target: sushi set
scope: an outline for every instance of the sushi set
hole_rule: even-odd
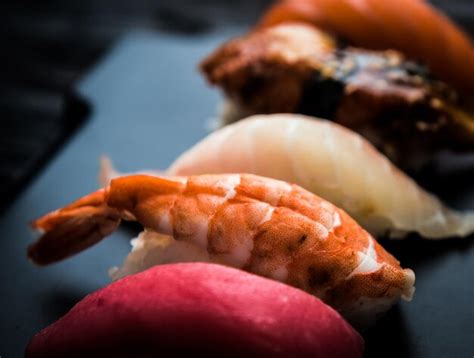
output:
[[[179,156],[168,168],[124,174],[112,165],[113,158],[102,157],[99,178],[102,188],[33,221],[32,226],[40,235],[28,248],[27,256],[36,265],[49,265],[80,253],[117,231],[122,221],[137,222],[144,230],[131,241],[132,249],[120,267],[110,268],[111,284],[83,299],[66,315],[34,336],[26,348],[26,357],[102,356],[127,357],[181,356],[185,355],[279,357],[361,357],[365,354],[362,334],[401,300],[409,302],[415,295],[415,271],[403,265],[379,243],[379,239],[424,240],[428,246],[436,240],[469,240],[474,232],[474,212],[455,211],[411,177],[437,161],[444,150],[460,156],[474,150],[474,48],[471,40],[444,15],[422,0],[409,1],[411,11],[400,8],[398,1],[283,0],[274,4],[250,33],[226,42],[203,60],[200,70],[211,84],[220,87],[226,96],[213,132]],[[428,45],[443,42],[444,48]]]

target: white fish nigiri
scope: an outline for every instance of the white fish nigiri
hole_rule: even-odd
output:
[[[253,116],[223,128],[213,133],[180,156],[165,173],[172,175],[187,175],[221,173],[250,173],[295,183],[324,198],[346,211],[364,227],[374,235],[386,234],[400,238],[411,232],[416,232],[424,237],[433,239],[467,235],[474,232],[474,213],[461,213],[447,208],[433,195],[420,188],[414,181],[396,167],[361,136],[341,126],[329,121],[290,114]]]

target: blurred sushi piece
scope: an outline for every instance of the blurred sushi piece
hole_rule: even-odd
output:
[[[187,356],[216,357],[323,357],[355,358],[362,357],[364,344],[361,337],[338,313],[318,299],[302,291],[283,284],[234,269],[218,265],[197,263],[158,266],[116,282],[84,298],[63,317],[34,336],[26,350],[26,358],[85,357],[179,357]]]

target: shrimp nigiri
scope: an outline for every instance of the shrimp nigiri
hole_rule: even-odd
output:
[[[393,165],[360,135],[332,122],[298,115],[280,114],[254,116],[223,128],[213,133],[179,157],[166,172],[170,175],[187,175],[191,174],[245,172],[270,177],[295,183],[333,203],[347,212],[360,224],[374,235],[388,234],[393,237],[402,237],[409,232],[416,232],[427,238],[441,238],[467,235],[474,232],[474,214],[457,212],[446,207],[434,196],[421,189],[414,181]]]
[[[400,51],[410,58],[423,61],[440,78],[448,82],[456,87],[474,95],[474,46],[470,38],[447,17],[424,0],[412,0],[408,1],[392,0],[357,0],[345,1],[323,0],[283,0],[274,5],[264,16],[259,25],[260,28],[271,26],[285,22],[304,22],[312,24],[332,32],[348,40],[351,45],[374,49],[395,49]]]
[[[202,69],[210,83],[221,88],[236,111],[227,111],[223,117],[224,123],[234,121],[251,114],[297,113],[330,119],[354,130],[363,135],[402,169],[418,169],[435,158],[439,152],[446,149],[458,152],[474,152],[474,112],[466,98],[445,83],[432,77],[424,67],[408,60],[401,54],[395,51],[372,51],[342,46],[328,34],[311,26],[303,24],[284,24],[256,31],[226,43],[211,54],[202,64]]]
[[[414,290],[414,273],[408,269],[402,269],[398,261],[381,247],[373,238],[342,210],[298,186],[267,178],[245,174],[207,175],[184,177],[155,177],[142,175],[126,176],[112,180],[110,185],[35,221],[33,226],[44,234],[28,250],[29,257],[37,264],[47,264],[60,260],[89,247],[114,231],[122,219],[139,221],[145,228],[123,268],[113,273],[114,279],[161,263],[185,261],[206,261],[228,265],[283,282],[304,290],[320,298],[338,310],[351,321],[363,325],[387,309],[400,298],[410,299]]]

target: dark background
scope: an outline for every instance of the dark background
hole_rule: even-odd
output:
[[[2,258],[0,279],[3,284],[0,294],[0,357],[20,357],[30,336],[63,314],[83,296],[108,282],[106,272],[109,267],[119,264],[129,248],[128,239],[134,234],[124,229],[91,250],[68,261],[42,269],[35,268],[25,259],[25,250],[32,237],[27,228],[28,221],[96,188],[97,158],[102,153],[110,154],[121,170],[137,170],[147,167],[164,168],[179,154],[206,134],[205,122],[214,115],[219,96],[217,91],[209,89],[195,68],[199,60],[227,38],[243,33],[254,23],[269,1],[182,1],[88,1],[27,1],[3,2],[0,6],[0,208],[0,230],[4,236],[0,243]],[[366,333],[367,356],[422,357],[470,357],[474,355],[474,290],[473,286],[474,250],[470,240],[427,242],[414,238],[407,241],[384,242],[384,246],[401,260],[403,265],[414,269],[417,275],[417,291],[413,302],[398,305],[372,329]],[[474,192],[471,183],[472,171],[426,180],[425,184],[459,209],[474,209]],[[474,33],[474,6],[472,1],[434,1],[465,28]]]

